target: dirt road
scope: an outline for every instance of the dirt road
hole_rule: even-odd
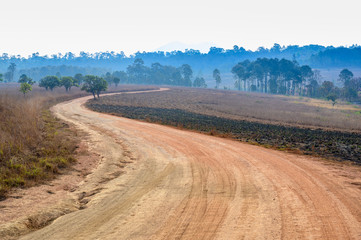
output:
[[[93,112],[81,105],[90,98],[86,97],[56,105],[53,110],[59,117],[68,121],[90,134],[89,140],[92,150],[100,155],[102,160],[96,170],[89,175],[78,200],[87,203],[84,209],[66,215],[55,220],[51,225],[27,235],[22,239],[361,239],[361,168],[281,152],[197,133]],[[119,163],[128,163],[125,167]]]

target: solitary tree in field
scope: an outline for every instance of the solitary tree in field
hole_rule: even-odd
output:
[[[52,92],[54,88],[60,86],[60,81],[58,77],[56,76],[47,76],[43,78],[42,78],[39,83],[39,87],[44,87],[47,91],[49,88]]]
[[[66,90],[66,92],[70,91],[71,87],[75,86],[77,87],[79,86],[76,81],[76,80],[71,77],[67,76],[68,77],[62,77],[60,80],[60,84],[62,87],[63,85]]]
[[[0,74],[0,82],[4,81],[3,80],[3,74]]]
[[[327,97],[326,96],[327,100],[331,100],[332,102],[333,107],[336,103],[337,97],[337,95],[335,93],[330,93]]]
[[[20,93],[21,91],[24,95],[25,98],[26,94],[27,93],[29,92],[32,91],[32,85],[26,82],[22,82],[20,86]]]
[[[220,71],[218,69],[214,69],[213,74],[213,78],[214,78],[216,82],[216,86],[217,90],[219,88],[219,84],[221,83]]]
[[[84,78],[84,83],[81,89],[81,90],[92,93],[92,94],[95,100],[97,95],[98,99],[101,91],[106,91],[108,86],[108,84],[106,80],[100,77],[92,75],[86,75]]]

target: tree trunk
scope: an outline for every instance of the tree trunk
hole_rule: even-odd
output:
[[[265,76],[265,81],[264,79],[265,83],[264,82],[265,88],[264,86],[265,89],[265,93],[269,92],[267,90],[267,83],[268,79],[267,78],[267,73]]]

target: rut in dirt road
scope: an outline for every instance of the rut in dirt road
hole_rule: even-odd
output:
[[[23,237],[23,239],[361,239],[361,176],[359,167],[343,165],[312,158],[279,152],[230,140],[153,124],[93,112],[82,106],[90,97],[86,97],[59,104],[52,109],[59,117],[68,121],[84,131],[89,132],[93,151],[103,156],[102,162],[94,173],[90,175],[88,181],[94,181],[93,189],[102,189],[91,198],[84,209],[61,217],[48,226]],[[133,161],[124,168],[124,174],[105,182],[93,180],[106,176],[117,161],[121,161],[125,151],[131,154]]]

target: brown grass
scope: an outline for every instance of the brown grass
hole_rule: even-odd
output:
[[[245,120],[265,123],[280,124],[290,126],[333,129],[344,131],[361,131],[361,108],[358,106],[350,105],[346,103],[338,103],[334,108],[330,102],[302,97],[292,97],[232,91],[214,90],[206,89],[174,88],[170,91],[152,93],[145,93],[133,95],[124,95],[104,97],[100,100],[100,104],[143,107],[175,109],[180,109],[191,112],[238,120]]]
[[[55,118],[48,109],[52,104],[78,97],[88,95],[77,88],[72,89],[70,93],[66,93],[64,89],[56,89],[52,92],[34,86],[32,91],[25,98],[18,90],[18,84],[0,84],[0,200],[4,198],[9,190],[14,187],[27,187],[52,178],[63,168],[67,167],[75,160],[73,154],[78,142],[75,131],[70,130],[68,125]],[[150,87],[129,85],[116,88],[110,88],[110,92],[144,89],[148,89]]]
[[[70,95],[59,89],[51,93],[36,87],[29,95],[25,97],[18,92],[18,87],[15,83],[11,85],[2,85],[0,89],[0,195],[0,199],[5,197],[6,193],[13,187],[27,187],[51,178],[61,169],[71,164],[74,160],[72,155],[76,146],[75,133],[69,130],[67,125],[54,118],[48,109],[51,103],[55,103],[58,99],[72,97],[83,94],[78,90],[74,90]]]

